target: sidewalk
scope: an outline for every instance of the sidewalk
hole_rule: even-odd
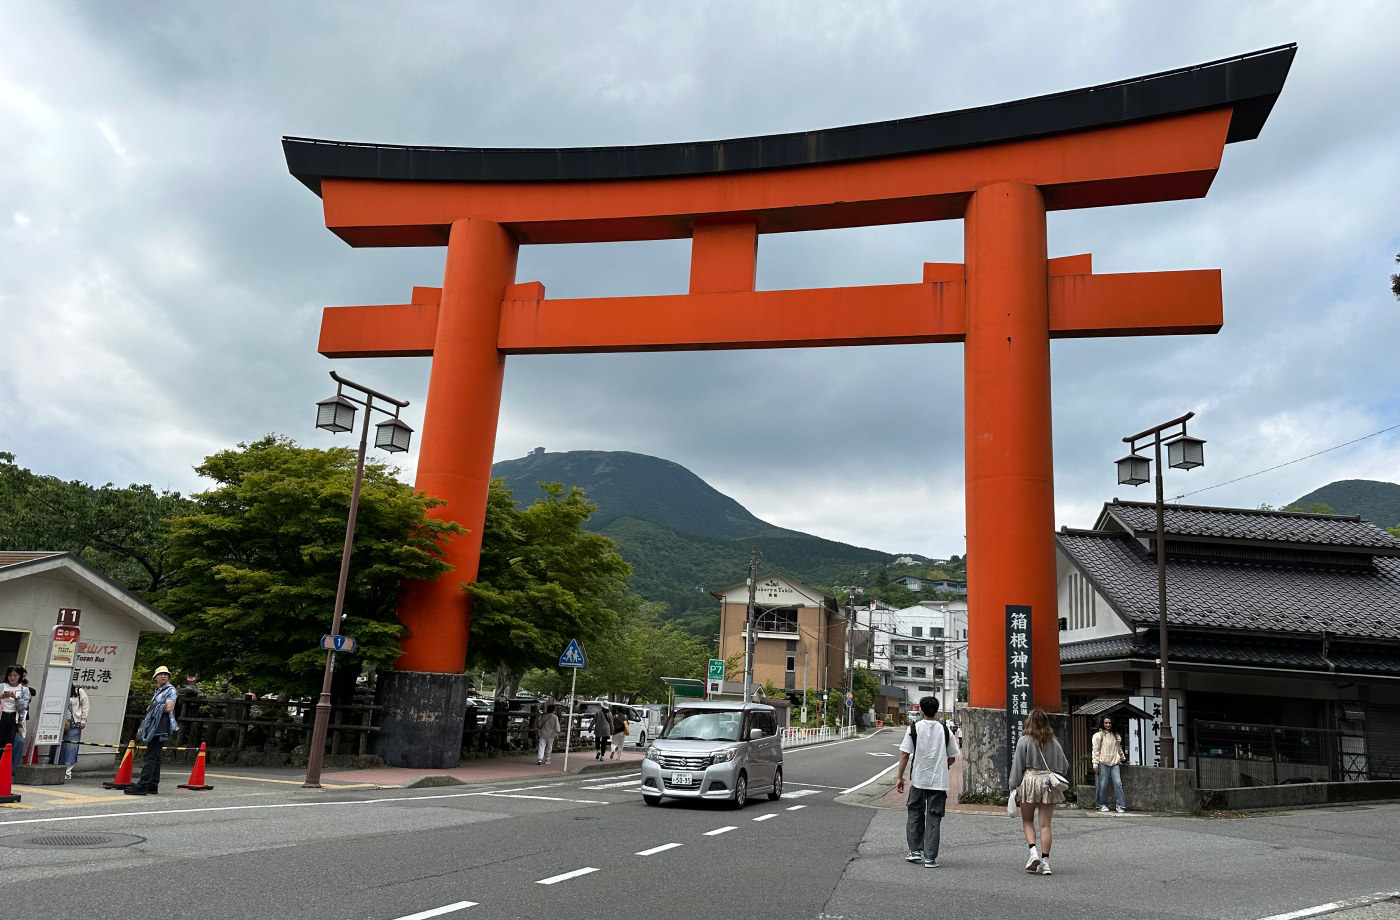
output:
[[[388,768],[323,771],[321,790],[304,789],[305,767],[260,767],[233,765],[209,765],[205,779],[210,791],[194,791],[177,788],[189,779],[191,765],[164,765],[158,797],[128,797],[119,789],[104,789],[102,784],[113,779],[113,771],[75,773],[72,779],[58,786],[13,785],[13,792],[21,796],[21,802],[0,806],[0,822],[87,807],[154,808],[189,807],[211,802],[272,793],[299,796],[317,796],[340,790],[412,788],[506,782],[523,783],[547,782],[558,777],[594,773],[611,773],[638,769],[644,755],[639,751],[626,751],[616,760],[597,761],[592,750],[570,753],[566,775],[563,754],[556,754],[551,765],[537,765],[534,754],[474,759],[452,769]]]

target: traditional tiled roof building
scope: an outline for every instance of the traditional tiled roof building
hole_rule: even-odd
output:
[[[1196,766],[1202,784],[1400,777],[1400,540],[1357,516],[1167,505],[1165,512],[1169,686],[1179,764]],[[1063,685],[1069,712],[1098,697],[1119,696],[1160,715],[1155,504],[1114,501],[1105,505],[1092,531],[1063,529],[1057,536]],[[1145,727],[1131,739],[1136,762],[1154,762],[1153,732]],[[1267,758],[1268,776],[1253,767]],[[1234,771],[1212,780],[1211,770]]]

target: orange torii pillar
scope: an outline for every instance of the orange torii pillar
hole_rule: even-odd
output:
[[[429,767],[457,762],[471,605],[459,586],[476,576],[506,355],[964,342],[971,706],[1005,725],[1005,607],[1031,607],[1034,705],[1060,710],[1050,390],[1050,339],[1062,337],[1211,333],[1224,321],[1218,271],[1093,275],[1089,256],[1047,258],[1046,212],[1204,196],[1227,144],[1257,136],[1280,89],[1296,49],[1287,46],[1166,74],[992,107],[823,132],[669,146],[541,151],[399,147],[284,138],[290,172],[322,196],[327,227],[354,246],[447,246],[443,287],[414,289],[410,304],[331,308],[324,313],[319,349],[327,357],[433,356],[416,486],[447,501],[437,512],[472,531],[444,547],[454,571],[434,583],[409,586],[398,612],[410,631],[395,670],[382,675],[378,698],[387,709],[378,751],[390,764]],[[918,283],[807,290],[754,291],[757,239],[762,234],[942,219],[965,220],[965,264],[929,263]],[[550,300],[539,283],[514,283],[519,244],[691,238],[691,290],[681,295]],[[973,788],[994,784],[1007,766],[990,750],[983,762],[967,767]]]

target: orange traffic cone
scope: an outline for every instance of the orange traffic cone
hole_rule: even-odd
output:
[[[179,784],[177,788],[198,791],[208,791],[214,788],[205,782],[206,743],[201,743],[188,783],[184,784]]]
[[[2,755],[0,753],[0,804],[18,803],[21,799],[21,795],[11,794],[12,752],[11,745],[6,744]]]
[[[131,740],[120,764],[114,780],[102,783],[105,789],[125,789],[133,785],[132,778],[135,741]]]

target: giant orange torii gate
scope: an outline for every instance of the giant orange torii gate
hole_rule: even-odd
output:
[[[1281,89],[1296,49],[1290,45],[1167,73],[995,106],[823,131],[688,144],[547,150],[409,147],[283,138],[289,171],[323,198],[326,226],[352,246],[447,246],[442,287],[415,287],[409,304],[326,309],[318,349],[329,357],[433,356],[416,486],[447,501],[440,511],[471,530],[445,550],[456,570],[436,582],[412,584],[398,610],[411,634],[380,692],[389,713],[380,749],[390,763],[434,766],[455,763],[459,716],[471,605],[459,585],[476,577],[506,355],[964,342],[971,706],[1004,707],[1004,608],[1031,606],[1035,703],[1054,712],[1060,704],[1055,577],[1049,340],[1064,337],[1211,333],[1223,325],[1220,274],[1215,270],[1093,275],[1089,256],[1046,257],[1046,211],[1204,197],[1228,143],[1256,138]],[[955,218],[965,220],[965,264],[926,263],[920,283],[806,290],[754,291],[757,235]],[[693,239],[689,294],[548,300],[540,283],[515,283],[519,245],[688,238]]]

